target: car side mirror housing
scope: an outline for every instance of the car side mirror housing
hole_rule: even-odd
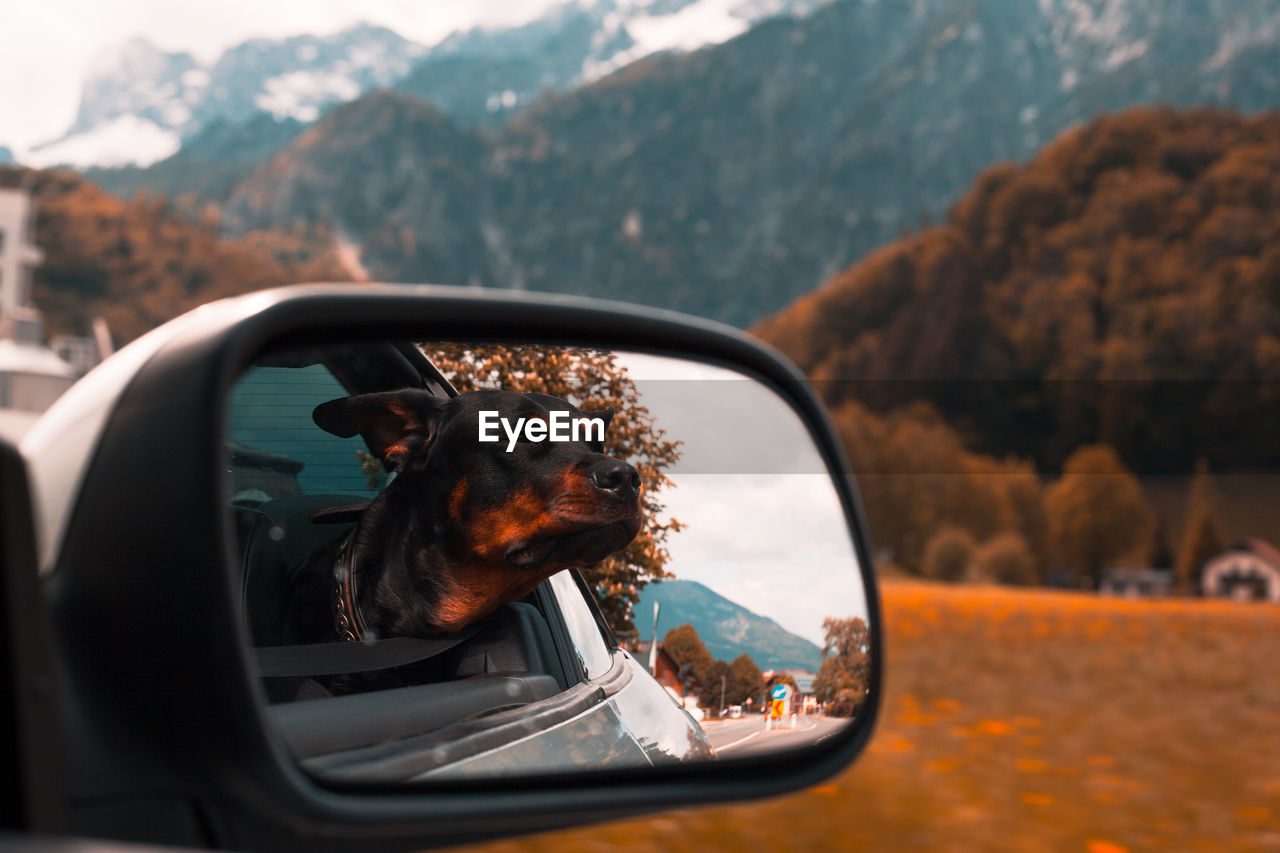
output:
[[[22,443],[38,520],[35,539],[58,679],[62,799],[69,824],[38,829],[136,841],[246,849],[349,850],[423,849],[618,818],[673,807],[768,796],[814,784],[851,763],[872,733],[882,680],[880,620],[869,538],[846,457],[822,408],[800,374],[777,354],[734,329],[674,314],[573,298],[419,286],[308,285],[262,292],[201,308],[133,343],[61,399]],[[620,617],[592,565],[628,548],[646,528],[617,506],[642,504],[653,462],[617,460],[595,438],[569,439],[568,423],[585,417],[622,430],[643,403],[652,424],[687,448],[738,448],[725,458],[753,460],[746,473],[795,478],[797,471],[759,468],[779,447],[803,449],[806,482],[824,495],[822,534],[844,556],[845,573],[821,582],[854,600],[861,670],[855,715],[822,738],[779,749],[716,750],[706,731],[745,719],[771,733],[771,721],[804,711],[797,679],[779,662],[747,707],[719,713],[704,675],[669,649],[676,624],[639,607],[641,592],[627,590]],[[491,467],[577,450],[569,467],[608,510],[597,528],[556,526],[536,513],[517,536],[490,517],[475,549],[504,542],[494,561],[508,576],[542,567],[548,577],[453,627],[422,629],[423,638],[455,637],[448,679],[435,675],[379,693],[337,690],[276,650],[304,644],[258,612],[260,592],[246,592],[250,547],[267,547],[291,571],[312,557],[327,525],[348,523],[365,511],[324,497],[337,487],[309,484],[331,459],[357,498],[410,490],[413,472],[458,424],[442,418],[472,416],[467,399],[481,400],[494,413]],[[479,365],[492,347],[603,353],[638,377],[648,368],[676,381],[723,381],[742,403],[716,431],[704,429],[725,386],[686,385],[668,399],[641,388],[606,415],[604,402],[538,396],[547,376],[519,390],[522,396],[456,397],[460,365]],[[507,764],[483,760],[523,731],[595,732],[587,712],[621,689],[618,679],[659,677],[660,651],[668,657],[668,690],[647,694],[686,708],[688,745],[654,750],[642,736],[632,764],[588,742],[578,763],[540,764],[512,749]],[[810,560],[785,561],[784,532],[742,513],[727,489],[698,491],[697,476],[744,473],[710,468],[681,475],[703,510],[723,506],[730,521],[688,525],[709,552],[749,540],[760,559],[740,571],[803,599]],[[821,667],[841,650],[820,617],[850,614],[814,611],[793,633],[809,633],[812,712],[831,708],[836,692]],[[338,392],[302,406],[296,447],[267,403],[285,393],[275,383],[322,373]],[[405,731],[388,747],[375,721],[418,719],[436,703],[460,703],[431,727]],[[476,498],[481,475],[451,486],[451,512],[471,519],[491,504]],[[325,694],[279,694],[264,676],[268,666],[321,683]],[[499,425],[507,414],[523,423],[565,424],[565,448]],[[680,580],[732,577],[722,559],[715,574],[697,574],[708,561],[690,556],[668,568]],[[754,413],[784,426],[773,448],[750,431]],[[519,655],[482,641],[486,630],[524,638]],[[305,520],[307,533],[291,541],[277,515],[288,511]],[[339,718],[350,748],[330,746]],[[484,424],[467,422],[468,435],[485,442]],[[354,449],[329,451],[345,434]],[[774,504],[801,501],[780,490]]]

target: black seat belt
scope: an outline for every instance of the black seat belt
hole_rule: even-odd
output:
[[[444,653],[471,638],[480,628],[479,624],[470,626],[457,634],[440,639],[394,638],[367,643],[357,642],[337,642],[297,645],[259,647],[255,649],[260,676],[264,678],[325,676],[374,671],[419,663]]]

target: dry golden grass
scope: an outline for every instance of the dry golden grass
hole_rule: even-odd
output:
[[[1079,851],[1097,853],[1161,849],[1203,851],[1280,849],[1280,607],[1197,601],[1136,602],[1071,593],[930,585],[890,580],[881,587],[887,624],[888,686],[879,727],[867,751],[851,770],[814,789],[764,802],[696,809],[484,846],[483,851],[647,850],[916,850]]]

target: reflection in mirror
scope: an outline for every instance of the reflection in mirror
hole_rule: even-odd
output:
[[[271,352],[242,373],[230,399],[228,489],[237,536],[245,618],[253,640],[272,722],[305,770],[332,781],[376,783],[503,776],[714,760],[814,744],[859,718],[870,685],[867,605],[846,514],[826,465],[801,418],[769,386],[732,370],[679,358],[576,348],[387,342]]]

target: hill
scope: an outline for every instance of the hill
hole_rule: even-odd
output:
[[[681,624],[692,624],[712,657],[729,662],[745,653],[763,670],[789,668],[809,669],[816,672],[820,665],[820,648],[813,643],[787,631],[771,619],[757,614],[725,598],[702,584],[692,581],[669,580],[650,584],[642,588],[637,604],[633,607],[634,620],[642,638],[648,640],[654,602],[660,603],[659,636]]]
[[[1104,441],[1119,449],[1132,469],[1151,474],[1186,472],[1203,456],[1219,471],[1271,471],[1280,455],[1280,415],[1274,405],[1280,364],[1280,113],[1247,118],[1226,111],[1137,109],[1100,119],[1062,135],[1025,166],[1002,164],[985,171],[939,225],[884,247],[753,329],[800,364],[833,407],[852,401],[883,411],[919,399],[929,400],[972,446],[991,454],[1030,457],[1044,470],[1055,470],[1065,455],[1081,444]]]

